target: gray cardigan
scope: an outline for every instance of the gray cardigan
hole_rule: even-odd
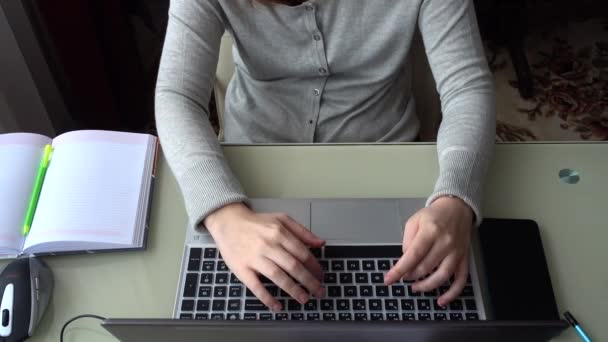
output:
[[[187,212],[192,223],[197,225],[211,212],[227,204],[248,199],[227,163],[208,119],[210,94],[213,88],[221,38],[226,29],[233,35],[235,46],[233,53],[236,69],[227,91],[224,119],[225,141],[231,143],[396,142],[412,141],[417,136],[419,127],[412,91],[411,65],[408,54],[416,28],[420,30],[441,99],[443,116],[438,138],[439,176],[428,203],[440,196],[451,195],[461,198],[473,209],[479,222],[483,180],[492,154],[495,132],[495,97],[492,77],[487,65],[471,0],[310,0],[298,6],[267,6],[248,0],[172,0],[167,34],[156,88],[156,112],[157,128],[166,157],[183,193]]]

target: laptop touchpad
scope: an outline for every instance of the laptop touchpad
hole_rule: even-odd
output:
[[[401,218],[398,201],[391,199],[356,199],[352,200],[313,200],[311,207],[311,231],[325,240],[332,242],[378,243],[401,243],[404,223]]]

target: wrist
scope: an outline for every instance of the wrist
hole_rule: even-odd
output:
[[[240,203],[232,203],[224,206],[214,211],[208,215],[202,222],[209,232],[213,234],[213,231],[220,229],[224,226],[233,218],[240,215],[250,212],[250,210],[244,203],[238,202]]]
[[[443,195],[435,199],[431,204],[432,205],[436,203],[439,204],[455,205],[461,208],[465,211],[471,215],[473,221],[474,223],[475,217],[475,213],[473,209],[462,199],[459,197],[452,195],[447,194],[449,195]]]

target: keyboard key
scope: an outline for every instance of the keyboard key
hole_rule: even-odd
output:
[[[223,261],[219,261],[217,264],[217,271],[229,271],[229,269],[225,262]]]
[[[342,260],[332,260],[331,263],[331,270],[335,272],[338,271],[344,271],[344,261]]]
[[[449,318],[450,316],[450,320],[457,321],[462,321],[463,319],[463,317],[461,313],[450,313]]]
[[[259,315],[259,320],[264,321],[271,320],[273,319],[273,315],[270,313],[263,313]]]
[[[202,253],[202,249],[200,248],[191,248],[190,251],[188,263],[188,271],[198,271],[200,270],[200,266]]]
[[[399,310],[398,301],[397,299],[386,299],[384,300],[385,306],[385,310],[390,311],[397,311]]]
[[[298,302],[296,300],[290,299],[292,300],[288,300],[287,305],[287,310],[290,311],[300,311],[302,307],[302,305]]]
[[[226,273],[218,273],[220,274],[216,274],[215,284],[227,284],[228,282],[228,274]]]
[[[304,306],[305,311],[316,311],[318,307],[318,300],[314,299],[308,301]]]
[[[201,279],[200,283],[203,284],[211,284],[213,283],[213,279],[214,277],[213,273],[205,273],[201,274]]]
[[[279,289],[279,291],[278,296],[280,297],[287,298],[291,298],[291,297],[288,293],[281,289]]]
[[[320,260],[319,263],[323,271],[325,272],[329,271],[329,261],[327,260]]]
[[[388,297],[389,295],[389,291],[388,286],[387,286],[381,285],[383,286],[376,286],[375,290],[377,298],[378,297]]]
[[[402,254],[402,245],[386,245],[384,246],[376,245],[370,246],[325,246],[325,258],[329,259],[344,258],[363,258],[367,259],[372,258],[400,258]]]
[[[438,302],[437,299],[434,299],[433,302],[433,307],[435,311],[446,311],[447,309],[447,307],[441,307]]]
[[[218,253],[217,258],[221,260],[223,259],[223,258],[220,251],[218,251]]]
[[[293,313],[290,315],[290,319],[293,320],[300,321],[304,320],[304,314],[302,313]]]
[[[375,265],[375,264],[374,260],[363,260],[362,262],[362,266],[363,270],[368,271],[372,271],[376,270]]]
[[[393,266],[397,264],[399,260],[400,259],[394,259],[393,258],[392,263]]]
[[[340,284],[352,284],[353,282],[353,277],[352,273],[341,273],[339,274]]]
[[[383,321],[384,319],[384,315],[381,313],[371,313],[370,315],[371,321]]]
[[[268,309],[261,301],[257,300],[246,300],[245,303],[245,311],[267,311]]]
[[[336,284],[337,282],[337,277],[336,273],[325,273],[324,276],[324,283],[327,284]]]
[[[391,264],[390,260],[379,260],[377,261],[378,265],[378,270],[385,271],[387,271],[391,269]]]
[[[461,300],[460,299],[456,299],[449,304],[450,310],[456,311],[460,311],[463,310],[463,304]]]
[[[404,297],[405,295],[405,287],[402,285],[393,285],[392,287],[391,285],[392,296],[397,297]]]
[[[270,279],[264,276],[259,276],[259,279],[262,284],[265,284],[270,285],[275,284]]]
[[[193,311],[194,309],[194,300],[183,300],[182,303],[181,307],[181,311]]]
[[[202,270],[208,272],[215,271],[215,262],[213,261],[204,261],[202,266]]]
[[[431,305],[430,300],[426,299],[418,299],[417,302],[417,306],[418,310],[425,311],[430,311],[431,309]]]
[[[275,316],[275,320],[281,321],[284,320],[288,320],[289,318],[288,314],[286,313],[276,313]]]
[[[475,300],[473,299],[466,299],[465,302],[465,306],[467,310],[473,311],[477,310],[477,306]]]
[[[350,313],[339,313],[339,315],[338,319],[341,321],[351,321],[352,319],[352,314]]]
[[[360,265],[359,260],[347,260],[347,270],[350,271],[359,271],[360,269]]]
[[[479,320],[479,317],[477,313],[466,313],[465,316],[466,316],[466,320]]]
[[[350,310],[350,301],[347,299],[337,299],[336,302],[337,310],[342,311],[346,311]]]
[[[415,310],[415,306],[414,301],[413,299],[402,299],[401,302],[401,309],[404,311],[413,311]]]
[[[402,320],[405,321],[412,321],[416,320],[415,314],[413,313],[403,313],[402,316]]]
[[[197,313],[195,316],[195,320],[207,320],[209,319],[209,315],[206,313]]]
[[[378,299],[370,299],[368,305],[370,311],[381,311],[382,309],[382,300]]]
[[[470,273],[467,277],[467,285],[473,284],[472,283]]]
[[[419,297],[421,296],[420,292],[414,292],[411,286],[412,285],[408,285],[407,287],[408,291],[408,295],[411,297]]]
[[[372,273],[371,276],[371,282],[374,284],[383,284],[384,282],[384,277],[382,273]]]
[[[229,300],[228,303],[228,311],[239,311],[241,306],[241,301],[239,300]]]
[[[451,287],[447,286],[441,286],[439,289],[439,294],[442,295],[446,293],[449,289]]]
[[[246,288],[246,297],[256,297],[253,293],[249,288]]]
[[[196,273],[187,273],[185,281],[183,296],[184,297],[194,297],[196,293],[197,282],[198,278],[198,274]]]
[[[180,319],[183,320],[192,320],[193,318],[193,314],[186,314],[182,313],[181,315],[180,313]]]
[[[361,311],[365,311],[366,309],[366,303],[364,299],[353,299],[353,310]]]
[[[360,286],[359,289],[359,293],[360,297],[373,297],[373,287],[371,286]]]
[[[244,320],[253,321],[257,320],[257,314],[255,313],[245,313],[244,316]]]
[[[447,314],[445,313],[434,313],[434,320],[437,321],[443,321],[447,320]]]
[[[344,286],[344,296],[347,297],[357,297],[357,287],[355,286]]]
[[[423,321],[427,321],[432,319],[430,313],[418,313],[418,320]]]
[[[223,311],[225,310],[226,302],[225,300],[213,300],[212,305],[212,311]]]
[[[386,315],[387,321],[398,321],[399,319],[399,314],[397,313],[387,313]]]
[[[225,320],[225,315],[222,313],[215,313],[211,314],[211,320]]]
[[[211,297],[212,289],[212,287],[208,286],[200,286],[199,289],[198,297]]]
[[[209,311],[210,307],[210,300],[198,300],[196,310],[199,311]]]
[[[266,290],[269,292],[271,296],[276,297],[279,295],[279,288],[277,286],[273,285],[269,286],[266,286]]]
[[[227,288],[224,286],[216,286],[214,289],[214,297],[226,297],[227,293]]]
[[[323,320],[326,321],[335,321],[336,319],[336,314],[334,313],[323,313]]]
[[[368,320],[368,316],[367,313],[355,313],[355,321],[366,321]]]
[[[233,297],[231,298],[237,297],[241,297],[242,293],[242,287],[240,286],[230,286],[229,291],[229,297]]]
[[[467,297],[473,297],[474,295],[472,286],[465,286],[462,293],[462,296]]]
[[[430,291],[424,292],[424,296],[429,297],[433,297],[431,298],[437,297],[437,295],[436,290],[434,290]]]
[[[320,248],[311,248],[310,250],[311,254],[317,258],[318,259],[322,257],[322,252]]]
[[[367,284],[369,280],[368,275],[367,273],[356,273],[355,278],[356,283],[359,284]]]
[[[242,282],[235,276],[237,275],[231,274],[230,275],[230,284],[242,284]]]
[[[204,254],[204,258],[207,259],[213,259],[215,258],[217,253],[217,249],[215,248],[205,248]]]
[[[328,287],[327,296],[331,298],[342,297],[342,288],[339,286],[330,286]]]
[[[238,313],[228,313],[226,317],[226,320],[232,320],[230,321],[236,320],[240,320],[240,316],[242,316]]]
[[[319,313],[308,313],[306,316],[308,321],[316,321],[320,320],[320,316]]]
[[[320,306],[322,311],[333,311],[334,309],[334,301],[331,299],[322,299],[320,302]]]

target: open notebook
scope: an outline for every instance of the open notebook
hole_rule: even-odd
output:
[[[54,139],[35,134],[21,133],[0,135],[0,257],[12,257],[24,254],[52,254],[145,248],[150,203],[153,186],[158,145],[157,138],[149,135],[106,131],[74,131],[59,136]],[[25,217],[44,149],[47,144],[52,145],[53,150],[29,233],[24,237],[23,230]]]

